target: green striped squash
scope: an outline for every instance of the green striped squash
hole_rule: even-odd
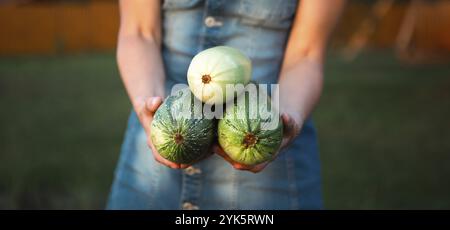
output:
[[[230,158],[236,162],[250,166],[262,163],[272,159],[280,147],[283,135],[283,126],[279,115],[263,119],[259,113],[266,108],[255,98],[251,98],[246,92],[236,99],[235,103],[227,107],[223,119],[220,120],[218,126],[218,141],[223,150],[227,153]],[[277,125],[267,130],[267,126],[273,119],[278,119]],[[259,111],[255,116],[251,116],[249,111]],[[267,96],[268,100],[267,102],[270,106],[270,100]]]
[[[173,162],[183,164],[190,164],[202,158],[210,153],[210,149],[214,140],[216,127],[214,119],[205,119],[201,114],[201,107],[193,106],[196,104],[203,104],[197,100],[187,88],[179,91],[174,95],[168,96],[156,112],[151,127],[151,139],[153,144],[161,156]],[[180,116],[183,112],[189,116],[184,117]],[[193,116],[200,113],[200,117]]]

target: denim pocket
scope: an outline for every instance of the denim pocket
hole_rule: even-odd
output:
[[[175,10],[191,8],[195,6],[200,2],[203,0],[164,0],[163,3],[162,8],[165,10]]]
[[[290,26],[292,21],[291,19],[295,14],[297,6],[297,0],[261,0],[257,1],[249,0],[241,0],[239,6],[237,10],[242,19],[241,20],[242,24],[253,25],[260,25],[274,27],[281,27]]]

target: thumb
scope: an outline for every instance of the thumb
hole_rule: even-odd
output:
[[[284,112],[281,116],[283,121],[283,138],[280,149],[283,149],[290,144],[293,139],[300,133],[300,128],[296,121],[289,115],[285,113]]]
[[[291,133],[293,130],[295,126],[295,122],[288,114],[284,113],[281,115],[284,127],[284,133]]]
[[[158,109],[162,102],[162,98],[158,96],[156,97],[152,97],[147,99],[146,104],[146,108],[149,112],[154,113]]]

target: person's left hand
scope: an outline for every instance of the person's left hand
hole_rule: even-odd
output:
[[[300,132],[302,122],[298,119],[295,119],[295,116],[290,115],[287,113],[283,113],[281,116],[283,124],[283,138],[280,147],[271,160],[256,165],[250,166],[246,165],[233,161],[219,145],[215,145],[213,148],[214,152],[222,157],[233,166],[236,170],[244,170],[252,172],[257,173],[263,170],[271,161],[275,160],[278,155],[282,149],[286,148],[292,141]]]

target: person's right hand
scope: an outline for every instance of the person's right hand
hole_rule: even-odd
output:
[[[188,167],[191,165],[184,164],[180,164],[172,162],[162,157],[158,152],[152,143],[150,134],[151,130],[151,124],[153,120],[153,116],[164,100],[160,97],[151,97],[144,99],[137,99],[135,109],[138,117],[146,133],[147,139],[147,144],[151,149],[155,160],[160,163],[168,167],[175,169],[183,169]]]

